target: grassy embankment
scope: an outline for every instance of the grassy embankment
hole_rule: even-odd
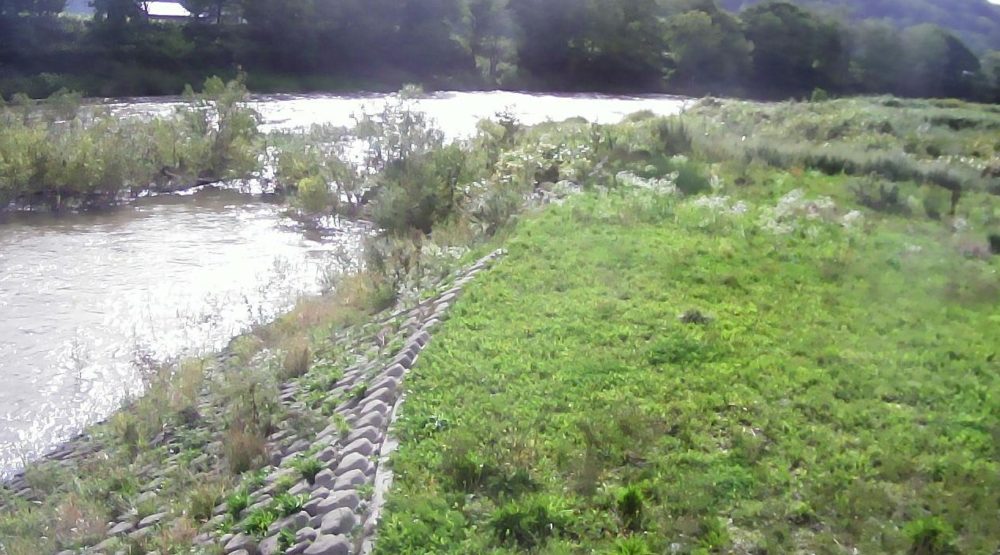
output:
[[[847,553],[992,553],[1000,543],[1000,360],[1000,258],[988,255],[987,233],[1000,231],[1000,206],[986,168],[997,163],[997,112],[991,107],[869,100],[766,106],[743,103],[701,105],[683,118],[695,132],[690,156],[712,164],[716,192],[695,198],[632,188],[587,193],[519,223],[502,264],[470,287],[409,378],[406,413],[398,428],[403,445],[394,460],[397,478],[378,546],[379,553]],[[634,142],[618,166],[659,177],[665,149],[674,150],[684,139],[659,146]],[[827,174],[802,166],[822,155],[872,164],[864,178]],[[911,178],[923,171],[962,176],[963,196],[954,219],[947,217],[950,191]],[[765,143],[785,156],[761,158],[752,149]],[[683,163],[675,184],[691,179]],[[743,151],[744,126],[755,136]],[[888,182],[895,167],[908,178]]]

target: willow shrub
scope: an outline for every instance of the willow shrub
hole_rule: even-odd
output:
[[[249,176],[259,168],[258,115],[245,104],[246,91],[241,81],[225,83],[214,77],[205,83],[204,93],[187,95],[188,102],[179,108],[175,117],[148,119],[121,117],[101,109],[75,110],[74,104],[79,98],[69,93],[61,93],[47,103],[31,106],[21,103],[0,108],[0,209],[14,203],[26,206],[45,204],[57,209],[68,203],[84,206],[113,204],[124,196],[150,191],[174,190],[201,183]]]

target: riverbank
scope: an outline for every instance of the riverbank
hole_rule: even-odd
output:
[[[594,126],[579,120],[524,128],[513,122],[486,124],[468,144],[443,145],[421,131],[401,142],[428,146],[400,157],[409,174],[383,173],[376,213],[395,225],[366,250],[366,271],[341,277],[333,295],[305,301],[291,314],[235,342],[225,362],[193,361],[151,376],[150,395],[94,432],[95,455],[75,462],[33,464],[26,476],[33,502],[9,498],[0,523],[8,554],[91,547],[168,552],[220,552],[287,547],[289,553],[339,553],[362,544],[376,524],[364,522],[383,433],[356,430],[387,424],[391,403],[379,396],[407,392],[397,428],[401,450],[389,460],[395,477],[374,549],[384,553],[566,551],[581,549],[625,553],[859,548],[863,551],[993,549],[997,469],[990,436],[996,427],[994,354],[998,259],[990,250],[1000,217],[990,168],[997,158],[989,108],[966,104],[933,106],[861,99],[828,103],[767,105],[705,101],[677,119],[637,113],[621,124]],[[932,156],[927,147],[952,135],[908,132],[908,122],[931,123],[938,111],[969,118],[952,157]],[[817,162],[814,153],[832,151],[838,160],[889,159],[904,171],[854,177]],[[800,148],[778,157],[741,138],[748,128],[763,138],[779,133]],[[471,281],[459,271],[500,246],[510,252]],[[946,169],[960,180],[962,194],[950,216],[951,192],[928,169]],[[303,179],[324,178],[330,166],[321,159],[297,168]],[[855,118],[855,108],[886,118],[892,129]],[[400,384],[394,364],[407,359],[412,369]],[[429,341],[419,330],[443,322]]]

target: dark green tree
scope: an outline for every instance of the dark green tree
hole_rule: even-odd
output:
[[[129,22],[141,20],[144,16],[144,12],[141,6],[141,2],[134,0],[92,0],[91,5],[94,9],[94,16],[95,20],[105,22],[112,25],[123,25]]]
[[[475,61],[457,39],[457,30],[461,27],[463,11],[458,0],[403,0],[398,35],[398,49],[397,58],[402,65],[412,71],[438,73],[473,73],[475,69]]]
[[[694,94],[730,92],[738,89],[748,74],[751,64],[752,45],[746,40],[738,20],[730,14],[717,9],[712,2],[705,2],[700,9],[695,9],[671,15],[666,21],[665,34],[673,65],[670,83],[680,91]]]
[[[754,44],[751,85],[759,92],[769,97],[804,96],[817,88],[838,91],[845,87],[848,75],[848,59],[841,28],[833,20],[825,20],[788,2],[778,1],[753,6],[742,13],[746,37]]]
[[[66,0],[0,0],[0,16],[53,16],[62,12],[65,8],[66,4]]]
[[[247,25],[246,31],[251,44],[250,50],[246,54],[248,58],[269,68],[289,73],[306,72],[315,69],[317,60],[328,53],[318,48],[315,5],[313,0],[286,0],[279,2],[271,0],[241,0],[240,6]]]
[[[516,26],[508,0],[469,0],[466,5],[463,40],[470,53],[474,56],[487,82],[496,84],[499,80],[502,64],[512,68],[516,55]]]
[[[851,31],[851,72],[854,83],[860,92],[869,93],[901,92],[902,80],[904,67],[901,62],[906,56],[906,49],[899,31],[886,22],[870,20],[861,23]]]
[[[902,35],[906,56],[901,60],[904,73],[902,92],[910,96],[951,97],[968,98],[972,93],[975,79],[980,69],[979,59],[962,42],[953,35],[935,25],[925,24],[906,29]]]

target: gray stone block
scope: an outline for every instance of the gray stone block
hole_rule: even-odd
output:
[[[337,476],[341,476],[352,470],[359,470],[365,474],[369,474],[372,466],[372,464],[367,457],[359,453],[348,453],[341,461],[337,468],[334,472]]]
[[[325,469],[317,474],[314,483],[318,486],[323,487],[328,489],[332,489],[336,479],[336,476],[331,469]]]
[[[358,428],[372,426],[379,429],[383,428],[386,422],[386,418],[380,414],[374,412],[363,416],[354,423]]]
[[[297,532],[295,538],[297,543],[310,542],[314,540],[318,536],[318,531],[311,527],[305,527],[298,531]]]
[[[376,445],[366,438],[360,438],[348,444],[344,448],[344,453],[358,453],[368,458],[376,452]]]
[[[378,443],[381,438],[381,430],[377,427],[373,426],[359,427],[349,433],[345,441],[347,445],[359,439],[366,439],[374,443]]]
[[[401,378],[405,373],[405,368],[397,364],[393,364],[388,367],[383,371],[382,376],[387,377]]]
[[[359,470],[351,470],[337,478],[333,489],[336,491],[342,491],[355,488],[356,486],[366,483],[366,478],[365,473]]]
[[[353,511],[347,508],[338,508],[324,516],[320,529],[321,534],[348,534],[357,524],[357,518]]]
[[[319,535],[313,542],[303,553],[305,555],[349,555],[350,551],[350,542],[345,536],[339,535]]]
[[[253,538],[240,533],[230,539],[225,545],[225,553],[230,554],[240,550],[244,550],[252,555],[256,555],[256,543]]]

